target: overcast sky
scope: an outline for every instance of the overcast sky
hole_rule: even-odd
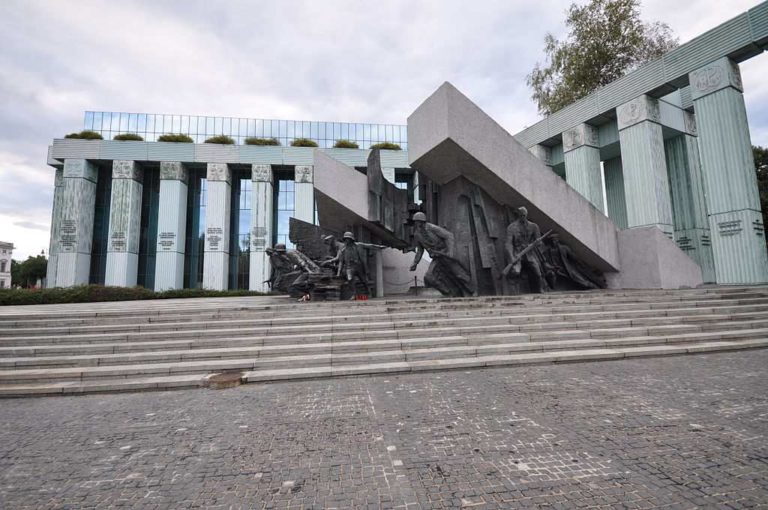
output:
[[[450,81],[513,134],[540,120],[524,80],[537,60],[542,60],[544,35],[549,32],[562,37],[568,0],[509,1],[503,0],[274,1],[67,1],[4,0],[0,6],[0,238],[18,246],[13,257],[20,260],[48,249],[54,170],[45,164],[47,148],[52,139],[82,129],[84,110],[175,113],[264,118],[405,124],[406,117],[444,81]],[[643,19],[668,23],[682,43],[758,4],[758,0],[644,0]],[[768,146],[768,57],[762,55],[741,65],[753,144]]]

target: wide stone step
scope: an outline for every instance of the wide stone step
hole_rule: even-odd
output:
[[[560,363],[623,359],[628,358],[675,355],[736,350],[768,347],[768,338],[735,341],[695,342],[689,345],[648,345],[624,347],[482,355],[477,356],[405,361],[393,361],[377,363],[349,364],[254,370],[244,373],[240,379],[244,382],[265,382],[297,379],[412,372],[489,367],[516,366],[535,364]],[[125,379],[82,380],[59,382],[16,384],[0,384],[0,396],[7,397],[36,395],[81,394],[87,393],[173,389],[203,386],[207,376],[200,374],[175,374],[160,376],[156,375]]]
[[[730,313],[748,306],[753,311],[768,311],[768,299],[765,303],[746,305],[731,305],[719,303],[705,307],[688,306],[684,308],[651,309],[647,308],[628,310],[569,310],[565,312],[556,312],[551,309],[532,309],[518,310],[511,314],[506,310],[494,308],[483,308],[476,310],[453,313],[441,311],[389,314],[322,316],[285,316],[269,318],[202,320],[198,317],[178,322],[150,322],[144,323],[135,321],[130,324],[115,324],[79,326],[15,327],[0,333],[1,340],[12,341],[20,336],[27,337],[33,336],[143,333],[177,331],[195,331],[220,329],[222,324],[226,324],[228,329],[291,327],[347,327],[368,324],[392,323],[396,327],[419,321],[452,320],[470,320],[474,318],[491,318],[508,317],[512,321],[561,320],[587,320],[599,318],[627,318],[667,316],[712,313]]]
[[[472,344],[468,338],[456,337],[452,340],[440,338],[432,339],[428,342],[380,342],[373,347],[369,341],[352,342],[314,346],[298,346],[293,350],[264,348],[260,350],[251,350],[231,359],[180,360],[171,362],[139,362],[144,360],[128,359],[126,364],[45,368],[31,368],[15,366],[9,370],[0,370],[0,384],[16,384],[77,379],[153,376],[240,370],[303,368],[318,365],[334,365],[356,363],[401,362],[422,360],[510,354],[515,352],[573,350],[614,347],[643,346],[649,347],[655,344],[680,344],[691,342],[768,338],[768,323],[765,329],[676,335],[633,337],[617,337],[609,339],[589,338],[578,338],[553,341],[534,341],[519,335],[515,336],[498,335],[487,343]],[[307,347],[314,347],[315,351],[309,351]]]
[[[393,330],[418,330],[437,327],[448,327],[461,328],[482,325],[489,327],[507,324],[509,330],[523,332],[544,329],[580,328],[584,326],[629,327],[645,324],[673,324],[722,321],[737,319],[768,318],[768,311],[760,309],[752,312],[718,314],[716,309],[705,309],[710,313],[695,313],[691,315],[668,314],[669,311],[650,316],[646,314],[636,317],[598,319],[599,315],[527,315],[493,316],[442,318],[432,320],[396,321],[285,326],[254,328],[222,327],[218,324],[204,324],[202,329],[116,333],[100,333],[42,336],[25,336],[7,337],[0,339],[0,344],[4,347],[72,343],[88,343],[123,342],[201,338],[272,336],[288,336],[302,334],[309,330],[314,334],[342,334],[351,332],[382,336],[383,332]]]
[[[566,323],[536,323],[516,326],[506,324],[440,328],[391,329],[378,331],[331,333],[313,333],[301,335],[284,335],[245,337],[225,337],[137,342],[127,342],[121,341],[108,343],[41,345],[0,347],[0,359],[5,358],[48,356],[67,356],[85,354],[97,355],[127,353],[153,352],[167,350],[185,350],[267,346],[284,346],[333,342],[356,341],[363,337],[367,340],[399,340],[432,337],[437,338],[461,336],[476,338],[492,337],[496,334],[522,333],[535,340],[561,340],[565,339],[625,337],[689,333],[758,328],[768,324],[768,318],[752,319],[752,314],[736,314],[726,321],[717,316],[705,317],[719,322],[701,322],[699,316],[694,316],[692,321],[671,324],[655,323],[648,325],[627,326],[622,321],[592,321],[578,324]]]
[[[58,334],[94,331],[127,331],[175,329],[194,329],[196,325],[225,321],[255,326],[263,325],[359,322],[376,321],[385,318],[396,321],[434,316],[443,316],[514,313],[522,309],[515,301],[516,306],[498,306],[494,304],[456,309],[433,308],[422,310],[411,307],[396,311],[389,308],[381,309],[373,308],[355,313],[347,309],[340,309],[335,314],[308,304],[294,313],[274,311],[263,312],[247,311],[214,314],[166,315],[161,316],[149,315],[142,316],[122,315],[112,318],[103,317],[59,320],[34,320],[30,318],[20,321],[10,322],[0,329],[0,336],[13,336],[24,330],[24,336],[52,333]],[[768,296],[753,298],[703,301],[657,300],[647,303],[630,302],[624,303],[611,302],[602,304],[585,306],[581,302],[564,306],[525,306],[526,313],[552,314],[566,314],[584,312],[638,311],[668,308],[687,308],[707,306],[736,306],[752,304],[768,304]]]

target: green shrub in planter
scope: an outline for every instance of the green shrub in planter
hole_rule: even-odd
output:
[[[266,146],[277,146],[281,145],[279,141],[275,138],[265,138],[253,137],[249,137],[244,139],[244,143],[247,145]]]
[[[369,149],[374,149],[395,150],[402,150],[399,144],[388,142],[382,142],[380,143],[372,144]]]
[[[343,139],[341,139],[336,141],[333,147],[336,148],[341,148],[358,149],[359,145],[355,142],[349,140]]]
[[[176,134],[170,133],[172,134],[165,134],[158,137],[157,142],[166,142],[187,143],[194,143],[194,140],[189,136],[184,134],[178,133],[180,134]]]
[[[0,306],[63,303],[77,303],[158,299],[213,297],[246,296],[264,295],[263,293],[241,290],[235,290],[219,291],[203,289],[180,289],[157,292],[141,287],[128,288],[97,285],[84,285],[66,288],[36,289],[0,289]]]
[[[292,141],[290,145],[294,147],[318,147],[318,143],[313,140],[305,138],[297,138]]]
[[[120,141],[143,141],[144,139],[140,135],[132,133],[125,133],[123,134],[119,134],[113,137],[113,140]]]
[[[66,135],[65,138],[70,139],[76,139],[97,140],[103,140],[103,136],[96,132],[89,130],[85,130],[78,133],[71,133]]]
[[[230,145],[235,144],[235,140],[230,137],[226,135],[219,135],[206,139],[204,143]]]

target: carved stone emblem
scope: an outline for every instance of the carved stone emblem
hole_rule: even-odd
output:
[[[724,57],[701,68],[690,73],[690,79],[692,96],[694,100],[713,92],[731,86],[743,92],[743,86],[739,69],[737,65],[729,59]]]
[[[188,171],[181,162],[161,162],[160,171],[160,180],[179,180],[185,183],[188,183]]]
[[[563,132],[563,147],[565,152],[573,150],[584,145],[596,147],[599,145],[599,140],[597,128],[587,124],[582,124]]]
[[[313,166],[295,166],[295,182],[300,183],[313,183]]]
[[[272,174],[270,165],[263,165],[254,164],[252,167],[252,182],[272,182]]]
[[[206,177],[208,181],[216,181],[231,182],[231,175],[228,168],[227,164],[223,163],[208,163],[207,168],[207,177]]]
[[[83,178],[97,183],[98,173],[97,168],[86,160],[66,159],[65,162],[63,172],[63,177],[68,178]]]
[[[649,120],[656,122],[660,122],[660,113],[658,101],[647,96],[643,95],[636,98],[622,105],[617,108],[617,115],[618,127],[620,130],[631,126],[643,121]]]
[[[141,181],[143,177],[143,171],[133,161],[115,160],[113,162],[112,179],[131,179]]]

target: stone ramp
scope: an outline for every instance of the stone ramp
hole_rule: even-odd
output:
[[[245,298],[202,300],[177,306],[168,302],[47,306],[47,313],[29,313],[29,309],[9,307],[0,310],[0,396],[44,395],[202,387],[211,374],[235,372],[246,382],[389,373],[618,359],[645,356],[659,356],[768,347],[768,287],[715,287],[672,291],[599,291],[518,296],[448,299],[373,300],[366,302],[297,304],[282,298],[259,299]]]

